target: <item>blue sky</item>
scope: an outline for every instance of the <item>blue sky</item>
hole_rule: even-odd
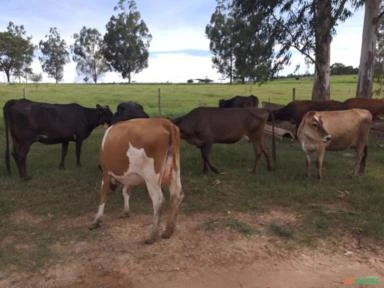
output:
[[[133,80],[139,82],[186,82],[187,79],[208,77],[217,81],[221,78],[212,67],[208,40],[205,35],[205,26],[209,23],[210,17],[216,6],[216,0],[166,0],[162,1],[154,0],[136,0],[137,6],[153,37],[150,48],[149,67],[142,72],[133,76]],[[103,35],[105,31],[105,25],[114,13],[113,8],[118,1],[104,0],[2,0],[2,8],[0,12],[0,31],[4,31],[11,20],[18,25],[24,25],[28,35],[32,35],[32,41],[36,44],[48,33],[50,27],[56,27],[69,46],[73,41],[72,35],[79,32],[83,26],[97,28]],[[340,24],[331,46],[331,63],[340,62],[346,65],[358,66],[360,55],[363,19],[363,9],[359,9],[353,16],[344,23]],[[64,82],[72,83],[81,80],[76,74],[75,63],[71,62],[65,66]],[[292,73],[298,63],[302,66],[300,72],[305,72],[304,58],[295,52],[291,61],[291,65],[285,68],[282,74]],[[107,73],[104,78],[105,82],[122,80],[117,73]],[[32,65],[34,72],[41,72],[41,66],[37,58]],[[0,82],[5,82],[5,74],[0,72]],[[43,74],[45,82],[55,82]]]

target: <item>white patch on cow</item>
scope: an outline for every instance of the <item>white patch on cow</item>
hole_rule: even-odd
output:
[[[126,154],[129,160],[129,167],[127,171],[122,175],[117,175],[112,172],[109,172],[109,175],[116,179],[116,180],[124,185],[129,187],[138,185],[144,182],[150,182],[155,181],[156,183],[159,179],[160,174],[156,174],[155,169],[155,163],[153,158],[148,157],[144,149],[145,148],[136,148],[130,143],[129,147]]]
[[[96,215],[96,219],[98,219],[102,217],[104,213],[104,211],[105,203],[103,203],[99,205],[98,211]]]
[[[317,114],[316,115],[315,113],[314,118],[318,123],[320,120]]]
[[[101,150],[103,150],[105,143],[106,140],[109,132],[112,128],[114,126],[110,126],[105,132],[102,140],[101,146]]]

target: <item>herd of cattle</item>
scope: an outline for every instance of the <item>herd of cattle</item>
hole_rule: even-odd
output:
[[[27,155],[32,144],[37,141],[46,144],[62,144],[61,160],[59,166],[63,170],[69,142],[75,142],[77,165],[81,165],[80,159],[82,143],[97,126],[105,124],[109,126],[105,132],[101,143],[99,167],[102,173],[100,204],[95,218],[90,228],[96,228],[100,225],[108,192],[121,185],[124,202],[124,215],[129,215],[129,198],[132,187],[145,183],[153,205],[153,223],[150,235],[145,242],[152,243],[157,239],[161,208],[164,200],[162,189],[164,185],[169,186],[171,204],[166,227],[162,237],[168,238],[173,234],[178,210],[184,196],[180,178],[180,137],[200,149],[203,165],[203,172],[210,170],[219,174],[218,169],[211,163],[209,156],[213,143],[234,143],[245,137],[254,147],[255,158],[253,172],[262,153],[266,159],[268,171],[272,169],[272,161],[264,142],[264,129],[267,122],[290,121],[296,125],[296,137],[306,155],[306,175],[310,176],[311,153],[317,152],[317,177],[322,178],[322,169],[325,150],[342,150],[354,147],[356,151],[355,175],[361,175],[364,171],[367,153],[367,145],[369,132],[373,119],[384,112],[384,99],[349,99],[343,102],[335,101],[313,101],[307,100],[293,101],[280,109],[271,111],[257,108],[260,100],[255,96],[250,96],[236,96],[228,100],[220,100],[219,107],[199,107],[176,119],[149,118],[140,104],[133,102],[124,102],[119,104],[114,115],[108,106],[92,108],[83,107],[77,104],[52,104],[35,102],[25,99],[8,100],[3,108],[6,140],[5,151],[5,161],[7,170],[10,175],[9,137],[12,137],[12,155],[16,163],[21,179],[28,179],[26,164]]]

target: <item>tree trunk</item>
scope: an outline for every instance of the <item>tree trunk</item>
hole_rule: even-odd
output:
[[[380,0],[371,0],[369,1],[365,1],[365,10],[363,31],[361,51],[360,59],[359,72],[357,84],[356,97],[361,98],[372,98],[373,80],[373,73],[375,53],[375,49],[377,38],[376,32],[378,23],[379,3]]]
[[[315,67],[315,76],[312,93],[312,100],[328,100],[330,97],[330,45],[332,40],[331,33],[331,0],[317,0],[316,5],[314,18],[315,24],[315,56],[316,60]]]
[[[7,78],[7,82],[10,83],[10,70],[4,70],[5,73]]]

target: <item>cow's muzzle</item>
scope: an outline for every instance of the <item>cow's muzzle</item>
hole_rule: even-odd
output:
[[[323,138],[323,142],[325,143],[329,143],[332,139],[332,136],[331,135],[327,135]]]

